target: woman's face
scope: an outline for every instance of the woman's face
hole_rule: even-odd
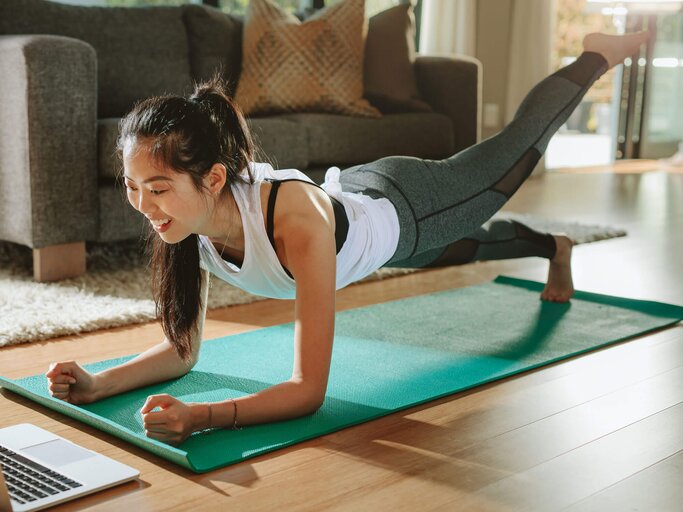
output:
[[[144,214],[162,239],[169,244],[178,243],[194,233],[201,233],[209,217],[208,203],[202,195],[195,187],[189,175],[160,168],[154,165],[146,149],[137,150],[129,145],[123,152],[124,176],[128,200],[135,209]]]

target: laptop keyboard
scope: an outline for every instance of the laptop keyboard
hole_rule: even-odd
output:
[[[71,490],[82,486],[82,484],[74,481],[64,475],[54,471],[0,445],[0,463],[9,491],[10,497],[18,503],[22,504]]]

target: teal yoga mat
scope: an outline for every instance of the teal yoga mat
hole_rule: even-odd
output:
[[[489,283],[369,306],[338,313],[331,371],[325,404],[313,415],[292,420],[245,427],[242,431],[222,430],[194,434],[177,448],[145,437],[139,410],[149,394],[167,393],[184,401],[216,401],[250,394],[289,379],[293,357],[293,323],[205,341],[199,362],[189,374],[176,380],[119,395],[92,404],[75,406],[50,397],[42,374],[15,380],[0,378],[3,387],[123,439],[193,471],[202,473],[460,391],[581,353],[683,320],[683,307],[661,303],[628,299],[578,291],[569,304],[558,304],[539,301],[543,284],[501,276]],[[133,356],[85,365],[93,373],[123,362]]]

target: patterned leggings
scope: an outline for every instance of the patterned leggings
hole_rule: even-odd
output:
[[[502,220],[488,221],[517,190],[530,174],[545,150],[551,137],[567,119],[590,87],[608,69],[605,59],[598,53],[584,52],[577,60],[541,81],[526,96],[511,122],[498,134],[443,160],[425,160],[412,157],[394,156],[346,169],[341,173],[340,180],[344,191],[361,192],[372,197],[389,199],[398,211],[400,232],[397,250],[386,266],[411,268],[460,264],[478,260],[514,258],[528,256],[554,257],[555,241],[551,235],[539,233],[516,221]]]

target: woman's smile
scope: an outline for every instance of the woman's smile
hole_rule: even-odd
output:
[[[153,227],[157,232],[162,233],[168,230],[172,222],[172,219],[161,219],[157,220],[150,220],[151,224],[152,222]]]

